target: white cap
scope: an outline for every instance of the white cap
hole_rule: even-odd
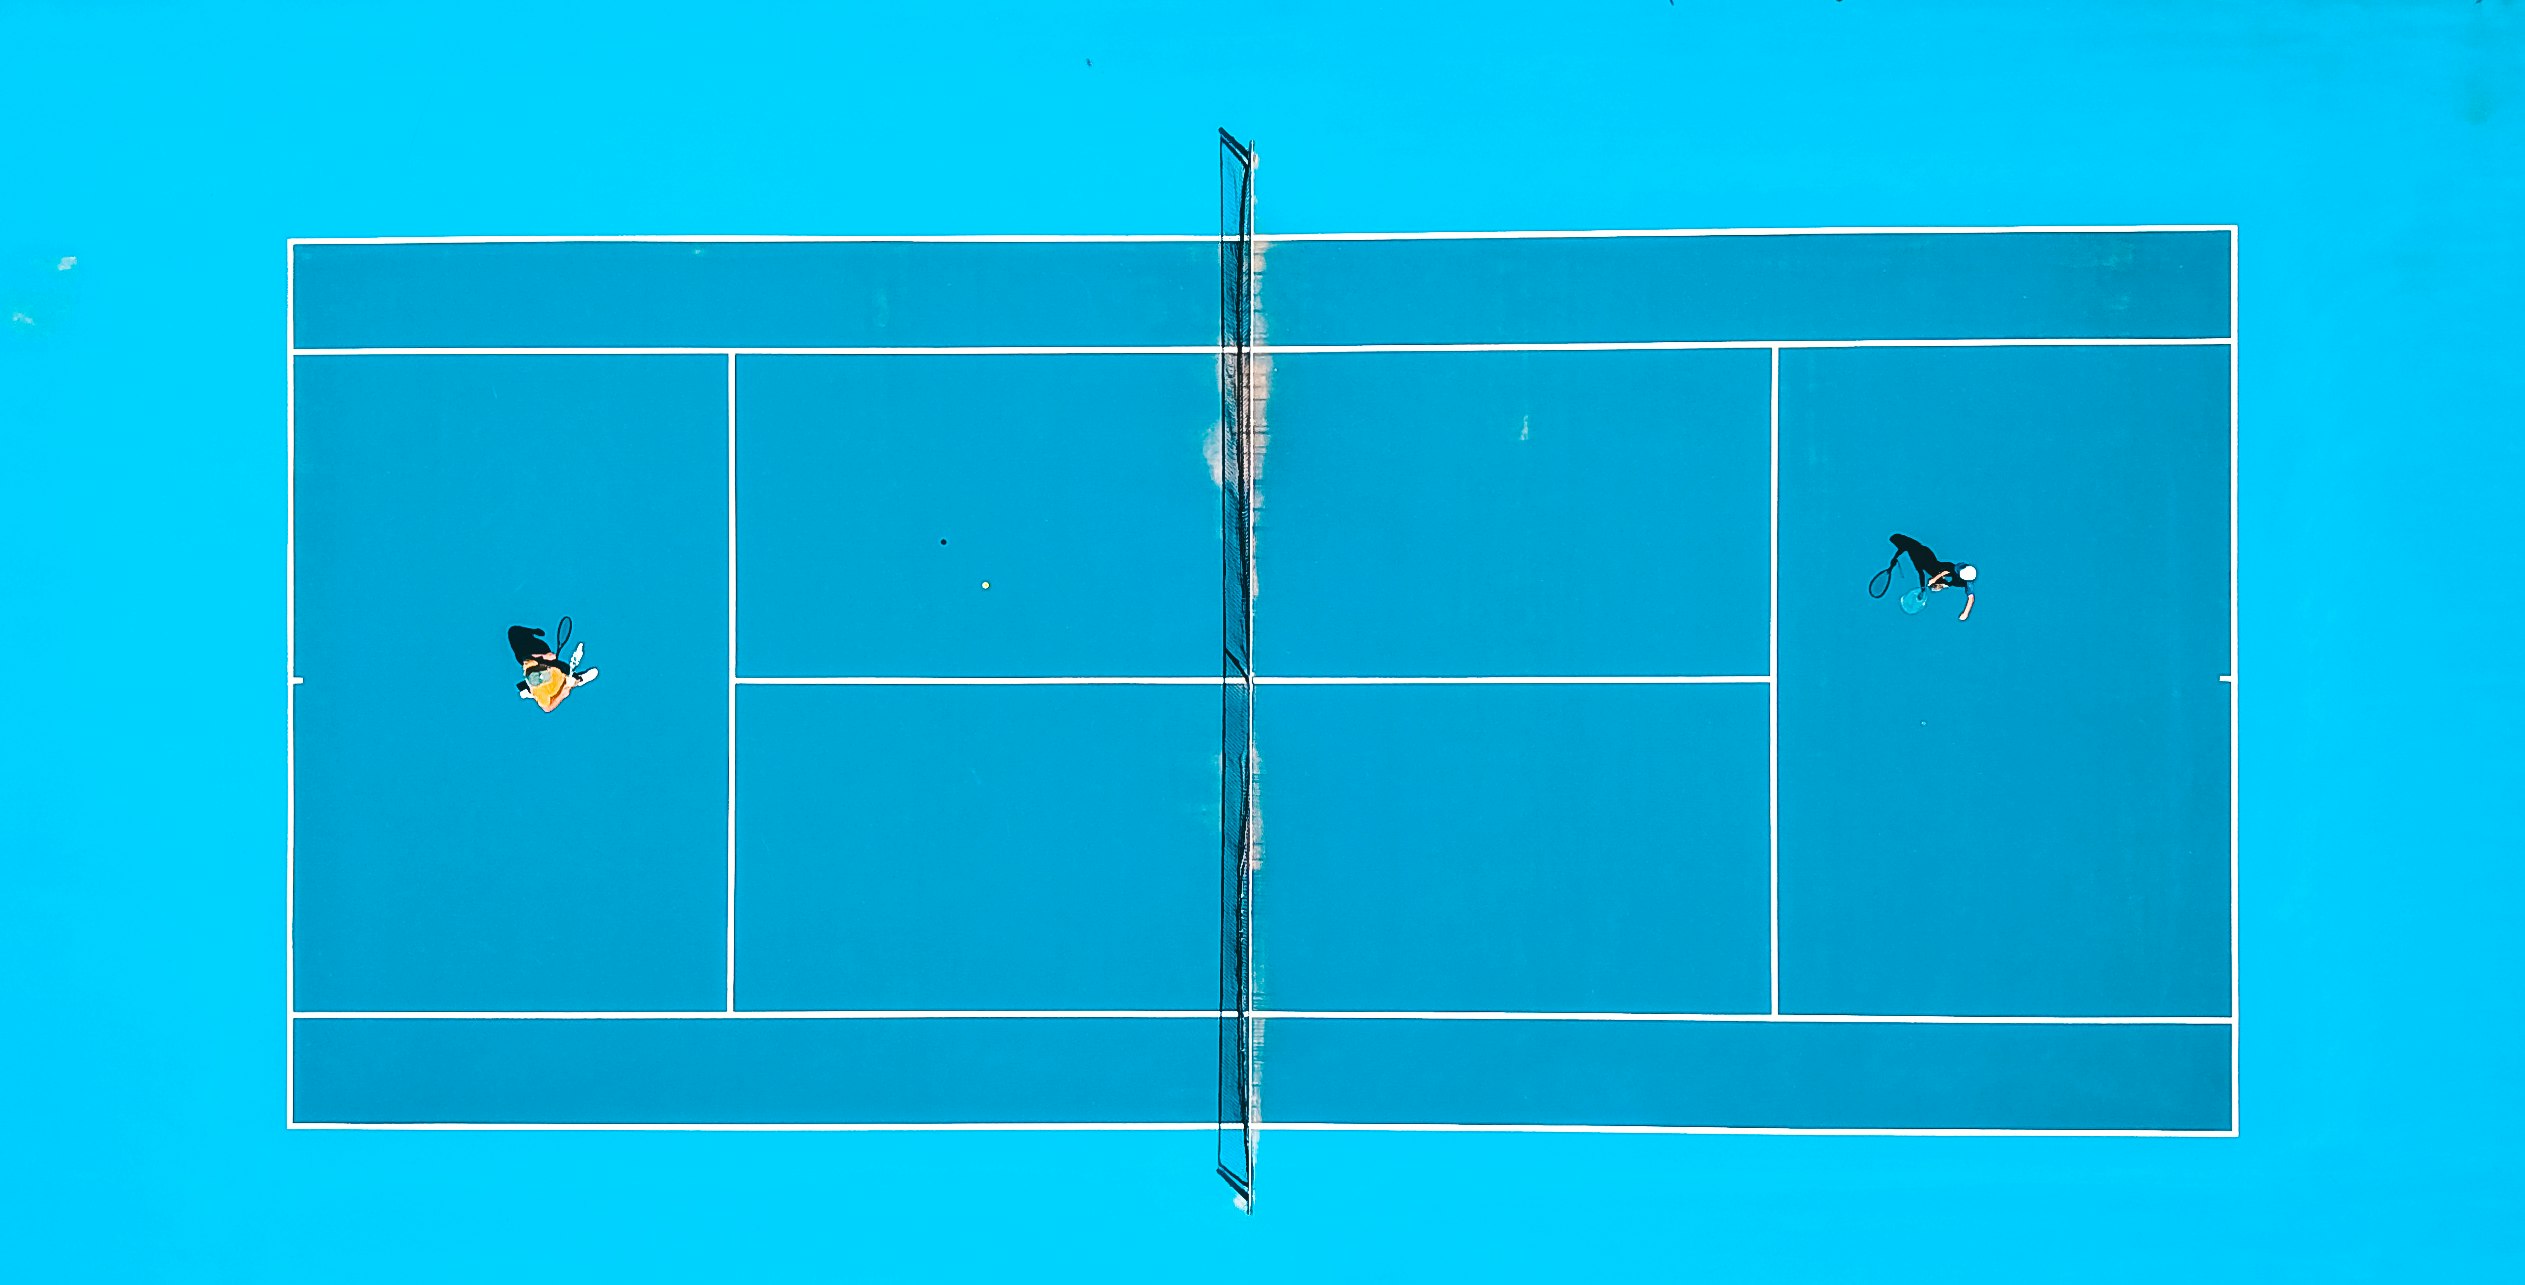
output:
[[[1973,581],[1977,575],[1977,570],[1974,566],[1967,564],[1958,568],[1957,576],[1960,581],[1967,582]]]

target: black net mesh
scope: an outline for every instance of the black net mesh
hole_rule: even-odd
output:
[[[1251,400],[1253,297],[1253,157],[1252,150],[1220,131],[1220,340],[1223,620],[1221,767],[1221,913],[1217,1168],[1247,1210],[1251,1209],[1258,1114],[1255,1053],[1253,900],[1256,794],[1253,755],[1253,431]]]

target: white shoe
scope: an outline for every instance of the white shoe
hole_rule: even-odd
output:
[[[578,682],[582,684],[593,681],[599,676],[600,670],[591,668],[578,676]]]

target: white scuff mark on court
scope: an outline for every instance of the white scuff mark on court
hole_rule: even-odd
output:
[[[1246,401],[1250,419],[1249,438],[1251,445],[1246,482],[1257,528],[1265,501],[1261,483],[1269,438],[1268,411],[1273,359],[1269,354],[1268,324],[1263,304],[1267,242],[1258,235],[1252,243],[1251,286],[1251,342],[1256,351],[1247,366],[1250,384]],[[1250,577],[1250,590],[1255,599],[1260,597],[1259,555]]]
[[[1259,486],[1268,439],[1267,403],[1270,395],[1273,358],[1269,351],[1268,319],[1262,305],[1268,242],[1257,236],[1252,245],[1251,341],[1255,350],[1248,367],[1250,383],[1247,400],[1251,417],[1252,471],[1249,483],[1257,488],[1254,503],[1260,507]]]
[[[1259,1012],[1266,1008],[1266,964],[1260,932],[1250,932],[1249,943],[1252,956],[1249,966],[1249,1003],[1257,1015],[1252,1018],[1250,1029],[1250,1063],[1248,1091],[1256,1120],[1261,1118],[1260,1096],[1263,1078],[1261,1067],[1264,1059],[1265,1027]],[[1259,804],[1264,769],[1257,746],[1249,741],[1248,758],[1255,786],[1249,801],[1250,848],[1245,858],[1252,882],[1248,911],[1251,918],[1259,920],[1259,873],[1263,843],[1262,819]]]
[[[56,271],[68,271],[76,267],[78,261],[76,256],[64,256],[56,263]]]
[[[1251,245],[1252,312],[1241,409],[1244,416],[1248,451],[1245,461],[1247,502],[1258,522],[1264,499],[1259,486],[1268,439],[1267,404],[1269,395],[1272,358],[1267,351],[1267,327],[1260,301],[1266,242],[1257,237]],[[1226,486],[1224,455],[1229,448],[1224,410],[1222,418],[1213,420],[1203,441],[1203,456],[1214,486]],[[1221,350],[1219,377],[1223,388],[1228,378],[1224,365],[1229,355]],[[1259,597],[1259,571],[1253,571],[1249,584],[1253,593]]]
[[[12,322],[30,325],[34,325],[34,318],[22,312],[13,312],[10,318]]]
[[[1259,872],[1263,842],[1262,822],[1259,804],[1263,771],[1258,747],[1249,741],[1247,756],[1255,786],[1248,800],[1249,849],[1246,857],[1247,869]]]
[[[1262,304],[1268,243],[1257,236],[1252,249],[1252,305],[1251,339],[1256,351],[1249,364],[1250,387],[1248,397],[1249,412],[1251,416],[1252,472],[1249,482],[1255,489],[1254,503],[1258,509],[1262,503],[1259,487],[1269,435],[1267,410],[1270,393],[1273,359],[1269,352],[1268,320]]]
[[[1520,429],[1518,439],[1521,443],[1530,439],[1530,413],[1521,416]]]
[[[1264,1079],[1262,1069],[1266,1032],[1265,1021],[1257,1015],[1252,1019],[1250,1031],[1249,1076],[1248,1094],[1254,1116],[1258,1124],[1263,1117],[1261,1095]],[[1261,987],[1258,964],[1255,988],[1258,996]],[[1255,1006],[1260,1007],[1259,998]]]

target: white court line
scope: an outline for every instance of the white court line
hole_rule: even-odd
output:
[[[1291,1011],[1267,1011],[1257,1015],[1272,1019],[1294,1019],[1655,1022],[1766,1024],[2028,1026],[2063,1025],[2138,1026],[2215,1026],[2229,1024],[2225,1016],[1910,1015],[1791,1013],[1648,1013],[1472,1011]]]
[[[1263,1132],[1441,1132],[1636,1135],[1736,1135],[1769,1136],[2149,1138],[2224,1138],[2237,1136],[2234,1130],[1941,1128],[1872,1128],[1522,1124],[1265,1122],[1256,1125]],[[799,1123],[763,1124],[683,1123],[619,1123],[291,1122],[290,1129],[360,1131],[615,1132],[1163,1132],[1216,1131],[1220,1126],[1214,1122]]]
[[[1367,354],[1425,354],[1515,352],[1570,353],[1655,351],[1894,348],[2151,347],[2226,346],[2227,337],[2030,337],[1699,340],[1255,345],[1256,356]],[[732,353],[749,356],[1197,356],[1216,359],[1216,345],[945,345],[937,346],[399,346],[295,349],[294,356],[318,358],[402,356],[716,356]]]
[[[1765,340],[1688,340],[1450,343],[1294,344],[1259,346],[1254,351],[1267,355],[1371,353],[1578,352],[1881,348],[2082,347],[2222,346],[2230,342],[2223,336],[2202,337],[2014,337],[1787,339]]]
[[[400,1122],[378,1123],[294,1121],[289,1128],[305,1130],[401,1131],[700,1132],[864,1132],[1107,1131],[1130,1132],[1218,1130],[1217,1122],[1190,1123],[1160,1122],[1047,1123],[1043,1122],[974,1123],[786,1123],[764,1124],[701,1123],[520,1123]]]
[[[868,676],[837,677],[738,677],[730,679],[733,685],[784,686],[1028,686],[1117,685],[1219,686],[1223,680],[1213,676]]]
[[[1217,1020],[1224,1014],[1213,1010],[987,1010],[696,1010],[594,1011],[342,1011],[297,1013],[296,1018],[307,1020],[622,1021],[743,1020],[1114,1019]]]
[[[2229,1026],[2225,1016],[1919,1015],[1749,1013],[1292,1010],[1256,1010],[1255,1017],[1266,1020],[1485,1021],[1770,1024],[2018,1026]],[[627,1021],[714,1020],[1187,1020],[1214,1021],[1230,1014],[1214,1010],[817,1010],[751,1011],[693,1010],[625,1011],[350,1011],[297,1013],[303,1020]]]
[[[511,243],[604,241],[766,242],[1212,242],[1205,235],[825,237],[727,236],[291,238],[289,324],[292,355],[669,355],[770,354],[897,355],[911,353],[1040,354],[1144,353],[1213,356],[1212,346],[1113,348],[1026,348],[642,349],[638,348],[366,349],[300,350],[294,344],[294,248],[299,245]],[[2021,339],[1673,342],[1621,344],[1375,345],[1261,347],[1263,353],[1511,351],[1599,351],[1712,348],[2229,345],[2231,362],[2231,672],[2236,649],[2235,352],[2232,338],[2122,339]],[[2235,225],[2034,225],[2014,227],[1872,227],[1616,230],[1452,233],[1341,233],[1285,235],[1262,240],[1460,240],[1779,235],[2226,232],[2231,234],[2231,335],[2235,334]],[[1661,1127],[1267,1124],[1263,1127],[1289,1129],[1454,1129],[1596,1132],[1717,1132],[1943,1136],[2234,1136],[2235,1131],[2069,1130],[1866,1130]],[[294,1010],[294,687],[302,681],[294,673],[294,362],[289,377],[289,468],[288,627],[292,685],[289,735],[288,906],[288,988]],[[2160,1023],[2237,1025],[2236,1018],[1938,1018],[1844,1015],[1595,1015],[1606,1020],[1733,1020],[2018,1023]],[[863,1128],[1112,1130],[1152,1128],[1213,1130],[1215,1121],[1175,1125],[1113,1124],[851,1125],[827,1126],[538,1125],[291,1125],[306,1128]],[[1769,675],[1748,677],[1391,679],[1263,679],[1265,683],[1771,682]],[[738,679],[731,673],[731,693],[737,683],[979,683],[1140,682],[1211,684],[1219,679]],[[2232,673],[2221,678],[2231,684],[2231,1014],[2236,1013],[2236,715]],[[294,1109],[294,1020],[290,1045],[291,1113]],[[1501,1018],[1583,1017],[1588,1015],[1499,1014]],[[662,1017],[723,1016],[711,1013],[672,1013]],[[474,1014],[487,1017],[536,1016],[532,1014]],[[2231,1075],[2241,1076],[2231,1049]],[[460,1015],[377,1014],[381,1016],[464,1016]]]
[[[2011,235],[2079,233],[2205,233],[2231,230],[2232,225],[2169,224],[2114,225],[1928,226],[1848,226],[1771,228],[1554,230],[1313,233],[1279,234],[1256,238],[1262,242],[1298,241],[1528,240],[1780,236],[1940,235]]]
[[[735,1011],[737,850],[736,845],[737,645],[737,354],[727,356],[727,648],[727,717],[725,971],[725,1009]]]
[[[2238,588],[2239,524],[2238,491],[2239,462],[2238,411],[2240,394],[2237,344],[2231,338],[2239,334],[2240,289],[2238,231],[2230,227],[2230,340],[2230,663],[2228,674],[2230,713],[2230,1012],[2231,1131],[2241,1131],[2240,1006],[2239,756],[2240,752],[2239,689],[2233,678],[2239,671],[2239,605]]]
[[[866,234],[852,235],[720,234],[534,235],[479,235],[292,238],[291,245],[460,245],[657,243],[672,244],[1109,244],[1148,243],[1217,244],[1217,234],[1150,234],[931,234],[909,235]]]
[[[2234,231],[2233,224],[2136,224],[2128,225],[1893,226],[1685,229],[1612,229],[1292,233],[1255,237],[1261,243],[1308,241],[1530,240],[1768,236],[1894,235],[1989,235],[2081,233],[2172,233]],[[416,245],[608,243],[773,244],[818,243],[1063,244],[1160,243],[1217,243],[1216,234],[976,234],[864,235],[706,234],[415,236],[292,238],[289,245]]]
[[[1770,681],[1766,675],[1602,675],[1458,676],[1317,676],[1257,675],[1253,681],[1259,686],[1504,685],[1699,685],[1764,684]],[[839,676],[835,677],[738,677],[731,680],[738,685],[787,686],[1032,686],[1113,685],[1218,686],[1227,680],[1212,676],[1012,676],[967,677],[957,676]]]
[[[285,251],[285,475],[286,513],[285,556],[285,666],[290,678],[285,719],[286,756],[285,765],[285,1018],[285,1122],[294,1118],[295,1022],[288,1016],[295,1013],[295,693],[302,680],[295,671],[295,362],[294,307],[295,243]]]
[[[1399,1124],[1264,1122],[1263,1128],[1286,1131],[1445,1132],[1575,1134],[1653,1134],[1787,1136],[1963,1137],[2150,1138],[2214,1138],[2235,1136],[2233,1130],[1950,1128],[1801,1128],[1797,1127],[1510,1124]]]
[[[1780,351],[1774,347],[1770,353],[1769,559],[1770,563],[1768,681],[1769,873],[1769,942],[1770,1012],[1775,1015],[1780,1012],[1778,697],[1779,499]]]
[[[729,347],[723,346],[503,346],[312,348],[295,351],[301,357],[413,356],[1013,356],[1093,356],[1116,355],[1217,356],[1216,346],[1152,345],[1018,345]]]
[[[1538,675],[1516,676],[1317,676],[1256,675],[1257,686],[1432,685],[1721,685],[1766,684],[1771,680],[1765,675]]]

